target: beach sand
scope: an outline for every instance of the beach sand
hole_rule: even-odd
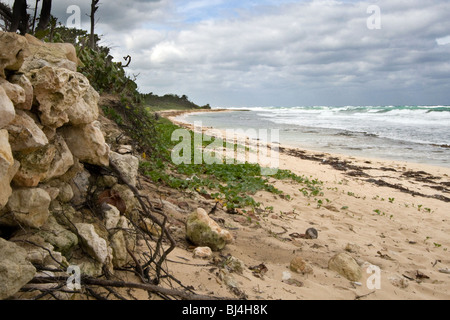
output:
[[[194,287],[197,293],[231,297],[245,296],[250,299],[277,300],[348,300],[355,299],[374,300],[397,299],[450,299],[450,222],[450,169],[425,165],[385,160],[357,158],[283,147],[280,148],[280,169],[287,169],[299,175],[323,181],[323,197],[306,197],[300,190],[303,186],[291,181],[274,181],[276,187],[289,195],[291,199],[265,192],[259,192],[253,197],[268,210],[258,214],[243,212],[233,216],[219,209],[212,216],[233,234],[235,240],[220,253],[213,253],[216,260],[231,255],[243,263],[243,273],[232,272],[227,280],[209,261],[193,258],[192,252],[193,248],[189,246],[177,248],[170,256],[169,269],[184,285]],[[329,269],[328,262],[334,255],[347,251],[360,266],[363,277],[356,283]],[[290,262],[298,256],[312,269],[302,275],[290,270]],[[199,201],[185,198],[191,209],[197,205],[210,209],[214,203],[210,200]],[[310,240],[301,237],[309,227],[318,230],[318,238]],[[174,120],[181,112],[160,113],[183,127],[191,126]],[[374,277],[369,266],[378,266],[381,272],[378,278]],[[259,266],[265,273],[254,272],[248,268]],[[375,286],[374,278],[380,281],[381,286]]]

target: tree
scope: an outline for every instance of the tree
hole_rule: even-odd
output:
[[[5,30],[12,32],[17,32],[18,29],[22,35],[26,34],[29,30],[29,16],[27,12],[28,5],[26,0],[15,0],[13,6],[12,11],[8,6],[3,3],[0,3],[0,16],[3,18]],[[39,23],[36,31],[41,31],[45,30],[48,26],[51,18],[51,14],[52,0],[43,0],[42,8],[40,14]],[[40,0],[36,0],[36,4],[35,13],[33,19],[33,23],[32,30],[34,33],[34,27],[36,16],[37,6]]]
[[[9,31],[11,32],[15,32],[19,30],[21,34],[25,34],[27,32],[28,28],[27,0],[15,0],[13,7],[13,13],[10,27]]]
[[[41,31],[45,30],[48,26],[50,22],[51,16],[52,0],[43,0],[42,8],[41,10],[39,22],[36,31]]]
[[[90,47],[91,49],[95,49],[96,41],[95,32],[95,14],[97,11],[99,7],[98,4],[100,0],[92,0],[91,5],[91,13],[90,17],[91,23],[90,45]]]

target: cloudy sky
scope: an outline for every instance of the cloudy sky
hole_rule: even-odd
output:
[[[134,58],[129,73],[139,74],[138,83],[142,92],[186,94],[190,99],[199,104],[209,103],[214,107],[291,106],[318,105],[450,105],[450,0],[372,0],[366,1],[302,0],[139,0],[117,1],[102,1],[98,14],[97,32],[104,35],[103,45],[112,46],[115,57],[119,59],[129,54]],[[71,5],[79,5],[84,29],[89,27],[90,0],[56,0],[52,12],[65,24],[70,15],[66,10]],[[372,8],[380,8],[380,19]],[[31,7],[35,1],[29,1]]]

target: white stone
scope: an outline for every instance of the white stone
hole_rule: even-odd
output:
[[[107,260],[110,254],[108,249],[108,245],[105,239],[100,237],[95,230],[94,225],[90,224],[82,223],[78,223],[74,225],[77,229],[78,235],[81,237],[82,243],[87,252],[100,263],[105,264],[107,263]]]

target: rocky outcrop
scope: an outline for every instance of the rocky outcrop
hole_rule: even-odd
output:
[[[12,33],[0,32],[0,238],[0,262],[0,300],[13,296],[36,275],[36,271],[31,263],[52,269],[78,265],[84,275],[99,276],[105,272],[114,273],[113,267],[123,267],[129,263],[128,248],[134,248],[137,242],[135,224],[130,222],[131,216],[136,215],[139,205],[133,194],[126,185],[121,185],[118,178],[99,175],[100,167],[108,167],[112,160],[128,184],[136,186],[139,161],[135,156],[115,153],[106,143],[99,121],[99,95],[92,87],[87,78],[76,71],[79,61],[74,47],[69,44],[47,44],[29,35],[25,37]],[[106,192],[116,195],[122,204],[121,210],[99,203],[94,197]],[[94,209],[98,206],[104,211],[99,215]]]
[[[214,251],[219,251],[223,249],[229,243],[233,242],[233,237],[230,232],[220,227],[215,221],[210,218],[204,209],[199,208],[192,213],[189,217],[186,224],[186,234],[188,239],[198,246],[205,246],[209,247]]]

